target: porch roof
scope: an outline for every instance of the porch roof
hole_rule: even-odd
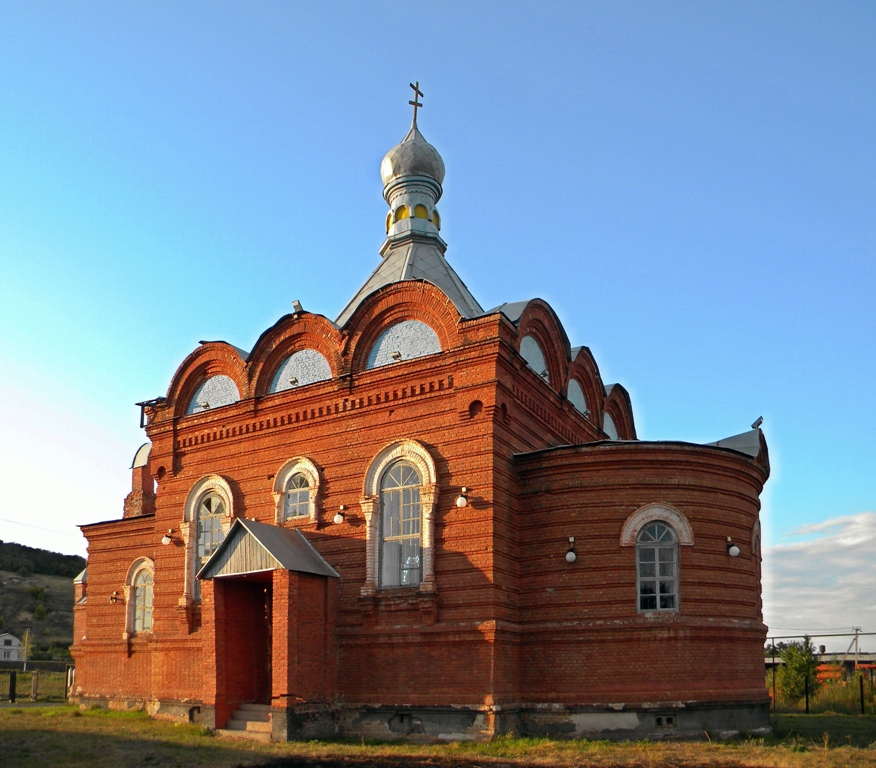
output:
[[[339,574],[322,557],[300,531],[236,517],[224,541],[198,572],[197,577],[203,579],[244,575],[280,569],[329,577],[339,578]]]

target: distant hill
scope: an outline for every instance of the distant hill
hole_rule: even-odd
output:
[[[28,576],[35,574],[74,577],[85,568],[86,561],[83,557],[76,555],[65,555],[14,543],[7,543],[0,540],[0,570],[4,571],[15,572],[23,576]]]
[[[85,559],[79,556],[61,554],[12,543],[0,542],[0,632],[9,632],[23,640],[26,629],[30,629],[32,648],[31,659],[64,658],[68,656],[68,647],[72,643],[74,587],[73,578],[85,568]]]

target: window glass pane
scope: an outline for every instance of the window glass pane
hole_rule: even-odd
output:
[[[399,462],[390,468],[381,480],[381,517],[380,528],[382,540],[380,550],[380,586],[385,587],[419,584],[421,578],[420,547],[421,515],[420,478],[415,468],[406,462]]]
[[[310,512],[310,491],[307,479],[302,473],[296,473],[288,481],[286,487],[286,493],[284,505],[284,514],[285,518],[294,517],[309,516]]]
[[[677,539],[671,527],[661,522],[652,522],[645,526],[638,535],[637,553],[639,592],[639,611],[659,610],[675,610],[677,606]]]

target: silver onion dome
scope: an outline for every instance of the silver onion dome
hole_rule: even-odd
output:
[[[381,163],[380,170],[384,186],[388,185],[393,181],[405,176],[426,176],[435,180],[440,186],[443,182],[445,174],[444,162],[436,149],[426,141],[414,123],[408,133],[400,143],[388,152]]]

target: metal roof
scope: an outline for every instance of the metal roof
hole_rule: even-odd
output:
[[[325,561],[300,531],[240,518],[236,518],[224,541],[197,574],[198,578],[208,579],[281,569],[338,578],[339,574]]]
[[[131,469],[143,467],[147,465],[151,449],[151,443],[147,442],[140,446],[137,451],[132,462]]]
[[[399,282],[421,280],[435,285],[450,299],[463,317],[470,318],[483,314],[483,309],[444,257],[442,244],[435,238],[413,237],[409,234],[390,244],[389,249],[379,265],[334,322],[339,326],[344,326],[365,298],[381,288]]]
[[[760,429],[753,429],[746,432],[706,444],[706,445],[727,448],[755,457],[761,452]]]

